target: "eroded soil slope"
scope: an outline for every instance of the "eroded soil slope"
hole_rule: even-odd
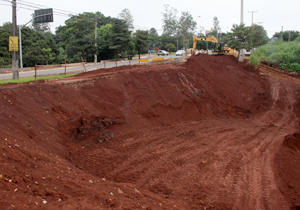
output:
[[[175,64],[122,67],[110,69],[103,69],[78,75],[64,80],[20,85],[9,85],[1,87],[0,96],[1,115],[0,146],[0,206],[4,209],[199,209],[282,209],[299,208],[300,202],[299,164],[300,159],[299,136],[300,87],[298,79],[255,70],[246,65],[239,65],[234,57],[200,55],[191,57],[185,64]]]

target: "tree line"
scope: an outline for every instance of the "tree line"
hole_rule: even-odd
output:
[[[138,30],[134,31],[133,18],[129,10],[125,9],[119,14],[118,18],[107,17],[99,12],[92,13],[86,12],[71,17],[65,21],[65,25],[56,28],[55,33],[51,33],[49,24],[33,24],[22,29],[22,39],[23,61],[24,67],[34,66],[36,64],[40,65],[81,62],[82,58],[86,62],[93,62],[95,53],[98,56],[98,61],[119,58],[126,58],[138,54],[146,53],[150,50],[161,49],[173,52],[179,49],[192,47],[192,40],[194,35],[200,36],[204,36],[203,31],[196,32],[196,22],[192,15],[188,12],[181,12],[179,17],[179,11],[165,4],[165,9],[162,13],[163,31],[161,36],[154,27],[149,30]],[[231,32],[225,33],[221,33],[220,28],[220,22],[217,17],[213,17],[213,26],[207,36],[214,36],[221,42],[227,43],[229,47],[236,49],[251,49],[263,45],[269,41],[267,34],[263,27],[258,25],[246,26],[244,24],[232,26]],[[12,33],[12,23],[4,23],[0,28],[0,67],[10,67],[12,54],[8,50],[8,38]],[[283,32],[283,39],[284,41],[292,40],[299,36],[299,32]],[[198,42],[198,48],[205,49],[212,47],[204,42]],[[97,35],[95,38],[95,26],[97,26]],[[273,36],[281,36],[280,31]]]

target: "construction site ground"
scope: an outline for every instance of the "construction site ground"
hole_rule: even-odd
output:
[[[178,63],[155,65],[125,66],[83,73],[63,80],[33,82],[26,84],[9,84],[0,87],[0,209],[18,209],[22,210],[47,209],[73,210],[116,209],[121,210],[142,209],[151,210],[234,209],[238,210],[269,209],[275,210],[292,209],[300,209],[300,75],[287,73],[265,66],[255,69],[246,64],[239,64],[234,56],[212,56],[201,54],[191,57],[184,63]]]

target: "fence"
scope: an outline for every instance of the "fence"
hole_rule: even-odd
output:
[[[19,72],[21,72],[25,75],[22,76],[33,76],[36,78],[41,75],[60,74],[67,74],[67,69],[69,69],[69,72],[87,71],[87,69],[92,70],[103,68],[108,68],[121,66],[128,65],[137,65],[135,64],[141,65],[141,63],[156,63],[173,62],[177,62],[181,61],[181,58],[171,58],[167,59],[161,58],[156,58],[150,59],[150,57],[147,59],[140,59],[130,60],[126,59],[120,60],[103,60],[97,63],[85,63],[85,62],[65,64],[51,65],[35,65],[34,67],[22,68],[24,69],[18,68],[14,69],[10,68],[0,68],[1,73],[13,73],[13,79],[19,79]],[[0,73],[0,79],[9,79],[8,76],[4,77]],[[40,74],[38,73],[40,70]],[[28,72],[28,74],[25,73]]]

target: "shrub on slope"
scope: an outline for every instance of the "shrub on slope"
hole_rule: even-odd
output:
[[[283,42],[279,41],[274,43],[270,43],[263,46],[259,48],[251,55],[250,60],[251,64],[257,66],[262,62],[266,62],[273,65],[278,66],[283,69],[287,70],[300,72],[300,38],[297,38],[295,41],[291,42]]]

